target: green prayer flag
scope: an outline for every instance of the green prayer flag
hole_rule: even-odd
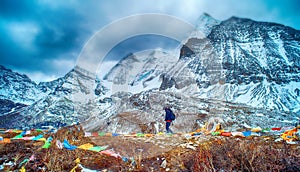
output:
[[[88,149],[89,150],[93,151],[98,152],[102,151],[106,149],[106,147],[96,146],[93,147]]]
[[[136,136],[139,137],[143,137],[146,136],[142,133],[137,133]]]
[[[222,134],[219,132],[212,132],[212,135],[215,136]]]
[[[261,130],[263,131],[261,132],[270,132],[271,128],[265,128]]]
[[[51,145],[51,143],[47,141],[46,141],[42,148],[44,148],[48,149]]]
[[[16,136],[11,139],[19,139],[24,137],[20,134]]]
[[[20,165],[28,162],[30,160],[27,158],[23,160],[20,164]]]
[[[42,132],[44,130],[40,129],[35,129],[35,131]]]
[[[98,132],[98,135],[101,136],[105,136],[105,133],[103,132]]]

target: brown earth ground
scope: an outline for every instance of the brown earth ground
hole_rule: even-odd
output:
[[[299,144],[293,145],[288,145],[284,141],[274,142],[276,138],[270,136],[241,138],[237,137],[215,137],[202,135],[195,137],[188,137],[183,134],[169,135],[156,135],[152,137],[139,137],[117,136],[115,137],[107,136],[85,137],[82,128],[75,126],[60,129],[55,133],[49,133],[44,135],[45,139],[51,135],[53,139],[50,149],[41,149],[44,143],[39,141],[34,141],[14,140],[10,143],[4,144],[0,144],[0,165],[4,165],[2,171],[18,171],[23,167],[28,171],[70,171],[76,166],[75,159],[80,158],[80,166],[75,169],[75,171],[82,171],[81,166],[90,169],[100,171],[203,171],[300,171],[300,153]],[[103,146],[108,145],[107,149],[111,149],[120,154],[122,158],[117,158],[87,150],[77,149],[73,150],[59,149],[54,145],[57,140],[63,141],[64,139],[68,140],[70,144],[78,146],[88,143],[95,145]],[[15,133],[0,134],[3,138],[11,138],[18,134]],[[35,159],[25,162],[23,161],[28,159],[34,155]],[[31,134],[36,135],[41,134],[36,131]]]

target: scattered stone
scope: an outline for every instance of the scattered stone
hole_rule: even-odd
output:
[[[186,148],[194,150],[196,150],[196,148],[194,146],[188,145],[187,144]]]
[[[274,141],[277,142],[283,141],[283,139],[282,138],[278,138]]]
[[[150,138],[146,140],[145,139],[145,143],[147,143],[151,142],[151,138]]]
[[[297,144],[297,142],[293,141],[286,140],[286,143],[289,144]]]
[[[166,158],[162,163],[161,166],[162,168],[166,168],[167,164]]]

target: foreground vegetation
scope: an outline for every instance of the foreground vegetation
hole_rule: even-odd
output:
[[[284,141],[277,143],[269,137],[263,138],[255,137],[253,138],[243,139],[236,138],[216,139],[211,142],[202,144],[199,148],[195,154],[195,161],[193,167],[194,171],[300,171],[300,149],[299,145],[289,145]]]
[[[74,126],[64,128],[54,133],[45,133],[45,137],[53,136],[53,140],[50,148],[46,149],[42,149],[44,142],[17,140],[12,140],[11,143],[0,144],[0,163],[3,171],[18,171],[23,168],[27,171],[80,171],[84,168],[100,171],[300,171],[300,150],[299,144],[288,144],[284,141],[275,142],[276,136],[255,137],[253,136],[244,138],[238,137],[208,136],[203,135],[192,137],[177,136],[178,141],[178,145],[174,145],[172,149],[155,156],[145,156],[142,152],[138,152],[132,157],[126,158],[122,156],[118,158],[92,151],[79,149],[72,150],[60,149],[55,145],[55,141],[67,139],[72,144],[77,146],[88,143],[95,144],[89,137],[85,137],[83,130],[79,127]],[[127,138],[117,144],[125,150],[135,149],[125,142],[134,141],[134,138]],[[148,145],[147,140],[157,138],[140,138],[141,143],[139,148]],[[18,134],[12,133],[0,134],[7,138],[11,138]],[[100,140],[109,139],[113,142],[116,138],[122,136],[113,137],[101,137]],[[30,134],[34,135],[40,134],[36,131]],[[154,140],[161,142],[165,140],[164,139]]]

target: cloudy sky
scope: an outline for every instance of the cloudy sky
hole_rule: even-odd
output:
[[[132,15],[144,13],[158,13],[171,15],[177,17],[194,25],[201,14],[205,12],[209,14],[213,17],[220,20],[225,20],[232,16],[247,18],[259,21],[264,21],[280,23],[294,28],[300,31],[300,13],[298,8],[300,5],[300,1],[296,0],[191,0],[153,0],[149,1],[133,0],[39,0],[33,1],[29,0],[0,0],[0,65],[3,65],[18,72],[27,74],[30,78],[37,82],[42,81],[48,81],[64,75],[73,68],[80,53],[86,42],[99,30],[105,26],[121,18]],[[124,52],[119,50],[125,49],[132,50],[142,45],[140,43],[142,39],[147,39],[148,44],[157,46],[166,44],[161,42],[168,42],[169,45],[174,45],[172,41],[154,37],[150,38],[144,37],[133,39],[128,43],[120,44],[119,49],[116,49],[115,53],[110,53],[116,56],[122,56]],[[119,57],[109,56],[114,60]]]

